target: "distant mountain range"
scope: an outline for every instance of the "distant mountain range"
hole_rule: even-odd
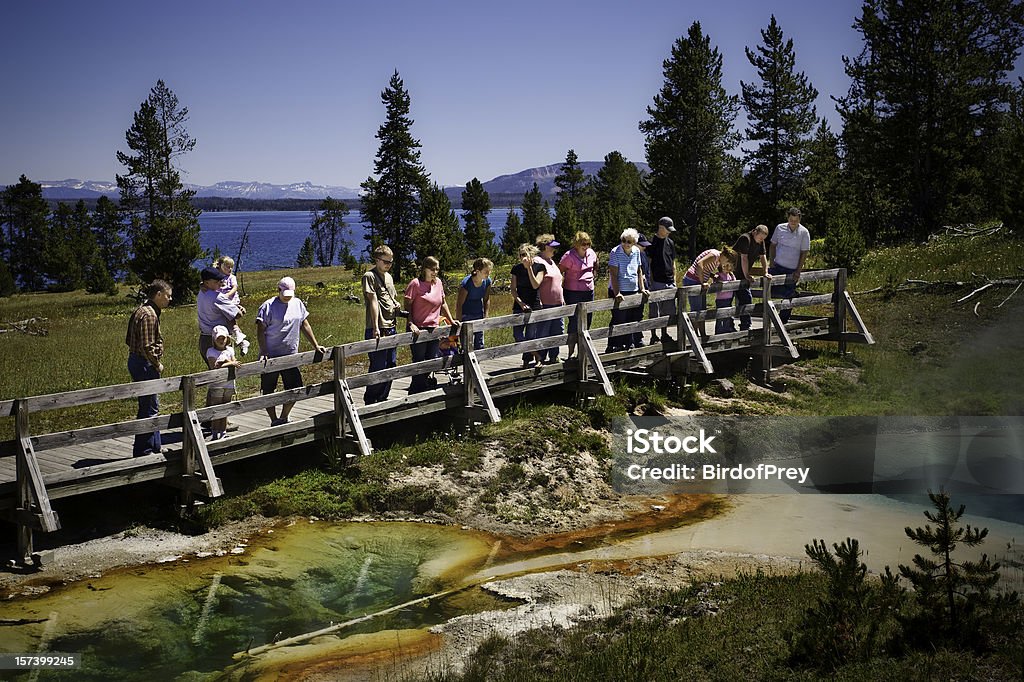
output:
[[[357,199],[360,195],[360,190],[339,186],[326,186],[305,182],[286,184],[275,184],[259,182],[223,181],[210,186],[186,185],[189,189],[196,190],[196,197],[216,197],[270,200],[281,199],[322,199],[330,196],[336,199]],[[530,190],[535,182],[543,195],[551,201],[556,193],[554,181],[562,164],[554,164],[524,170],[514,174],[503,175],[483,183],[485,189],[492,194],[521,195]],[[116,183],[109,181],[83,181],[76,178],[56,181],[40,181],[45,199],[94,199],[104,195],[117,200],[118,194]],[[581,162],[580,165],[586,175],[596,175],[604,162]],[[457,199],[461,193],[462,187],[447,187],[448,195]],[[643,172],[649,172],[649,167],[644,163],[634,163]]]

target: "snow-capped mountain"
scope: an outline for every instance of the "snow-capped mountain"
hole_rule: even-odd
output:
[[[213,197],[263,199],[322,199],[328,196],[338,199],[351,199],[359,196],[359,191],[341,186],[320,186],[307,181],[282,185],[261,182],[223,181],[209,186],[193,185],[185,184],[187,188],[195,190],[198,197]],[[76,178],[56,181],[40,181],[44,198],[57,199],[97,198],[104,195],[116,200],[119,195],[115,181],[83,181]]]

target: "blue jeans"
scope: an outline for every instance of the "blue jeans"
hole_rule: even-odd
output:
[[[564,334],[564,318],[559,317],[554,319],[537,323],[534,338],[542,338],[554,336],[559,336]],[[552,361],[558,360],[559,350],[559,346],[545,349],[539,351],[542,360],[548,359]],[[548,309],[560,307],[562,305],[540,305],[541,309]]]
[[[688,296],[688,299],[691,312],[698,312],[706,309],[706,296],[702,293],[698,293],[700,294]],[[683,286],[701,286],[700,282],[689,277],[684,277]]]
[[[594,299],[594,290],[588,290],[578,291],[565,289],[563,293],[566,305],[584,302],[592,302]],[[569,333],[576,333],[577,329],[577,317],[575,313],[569,319],[569,323],[568,327]],[[592,323],[593,313],[587,313],[587,330],[591,327]]]
[[[715,331],[716,334],[731,332],[735,331],[734,321],[732,317],[726,318],[716,318]],[[732,296],[728,299],[716,297],[716,308],[727,308],[732,306],[733,302]]]
[[[676,313],[676,307],[675,298],[660,302],[653,302],[649,304],[649,314],[650,318],[655,318],[663,316],[674,316]],[[660,291],[670,289],[675,289],[675,285],[671,283],[652,281],[650,288],[652,292]],[[659,330],[652,330],[652,338],[657,338]],[[661,332],[663,335],[667,334],[667,328],[662,328]]]
[[[787,282],[786,284],[778,288],[773,285],[772,290],[772,296],[784,299],[790,299],[794,298],[796,293],[796,284]],[[773,263],[769,269],[769,274],[774,275],[789,275],[795,272],[795,269],[788,268]],[[792,309],[780,310],[780,317],[783,323],[788,322]]]
[[[513,326],[513,335],[514,339],[517,343],[527,341],[536,338],[535,332],[536,324],[529,324],[527,325],[521,325]],[[522,353],[522,359],[524,363],[532,361],[534,357],[532,352]],[[513,304],[513,314],[521,314],[524,312],[520,306]]]
[[[750,305],[753,300],[751,292],[748,288],[736,290],[736,295],[735,302],[737,306]],[[751,325],[751,316],[747,314],[739,316],[740,324],[740,331],[745,331],[750,329]]]
[[[152,366],[144,356],[134,353],[129,353],[127,367],[133,381],[143,381],[161,378],[157,368]],[[161,450],[161,435],[158,430],[150,434],[135,434],[133,456],[141,456],[146,454],[146,449],[158,454]],[[141,419],[155,416],[159,413],[159,394],[138,396],[138,405],[137,418]]]
[[[368,372],[374,372],[397,367],[397,347],[378,351],[368,352],[369,366]],[[364,395],[364,403],[368,405],[388,400],[392,381],[386,381],[380,383],[367,385]],[[396,335],[396,327],[380,329],[380,338]],[[368,340],[374,338],[373,329],[366,329],[364,338]]]
[[[413,363],[437,358],[440,356],[439,349],[439,340],[436,339],[431,341],[422,343],[415,343],[411,346],[412,360]],[[412,377],[408,392],[411,394],[431,390],[434,386],[432,381],[431,383],[429,373],[424,373]],[[425,332],[433,331],[433,328],[420,328]]]
[[[473,348],[474,351],[483,349],[485,347],[484,342],[484,331],[474,331]],[[482,313],[468,313],[463,310],[461,321],[476,321],[484,319]]]

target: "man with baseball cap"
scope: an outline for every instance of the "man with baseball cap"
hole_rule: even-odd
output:
[[[787,222],[778,224],[771,238],[769,259],[771,263],[768,272],[772,275],[790,275],[790,281],[777,289],[773,287],[773,293],[784,299],[792,299],[796,294],[796,286],[799,281],[806,257],[810,248],[810,237],[808,229],[801,224],[801,210],[795,206],[787,210]],[[783,322],[788,322],[792,309],[788,308],[780,312],[780,317]]]
[[[670,235],[676,231],[673,220],[667,216],[659,219],[657,223],[656,232],[651,240],[651,246],[647,248],[646,254],[650,262],[651,281],[650,287],[653,292],[668,289],[674,289],[676,285],[675,270],[676,249]],[[666,301],[650,303],[649,315],[652,319],[662,316],[672,316],[676,314],[675,302],[674,298]],[[654,344],[660,340],[657,330],[652,330],[650,342]],[[666,330],[662,330],[661,341],[666,342],[672,341]]]
[[[290,277],[283,277],[278,283],[278,295],[265,301],[260,307],[256,315],[257,335],[260,351],[260,360],[297,354],[300,342],[300,331],[319,352],[325,353],[326,349],[318,343],[308,320],[308,312],[303,302],[295,297],[296,282]],[[299,368],[294,367],[261,374],[261,392],[265,395],[275,392],[279,376],[286,390],[301,387],[303,383]],[[266,407],[272,426],[277,426],[288,422],[289,413],[294,405],[293,401],[282,404],[279,417],[275,406]]]
[[[245,308],[240,305],[236,305],[219,291],[220,284],[226,276],[221,270],[211,267],[205,267],[201,273],[201,286],[197,299],[197,315],[200,332],[199,347],[203,365],[207,364],[207,352],[213,344],[212,334],[215,326],[222,325],[230,329],[235,326],[238,318],[245,314]]]

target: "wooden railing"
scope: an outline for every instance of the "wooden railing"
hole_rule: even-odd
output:
[[[377,372],[348,376],[345,363],[355,356],[438,340],[454,331],[444,326],[429,332],[405,333],[335,346],[326,353],[311,351],[194,374],[0,401],[0,416],[15,416],[15,440],[0,442],[0,457],[17,456],[16,506],[12,518],[29,538],[18,546],[31,550],[31,528],[53,531],[61,526],[50,505],[36,455],[40,451],[165,430],[182,430],[183,458],[181,486],[187,496],[195,492],[212,498],[222,494],[200,426],[204,422],[323,396],[334,396],[334,437],[351,439],[364,455],[372,449],[362,426],[362,417],[387,410],[397,403],[424,403],[454,389],[444,387],[358,409],[351,390],[449,368],[453,360],[448,357],[413,363]],[[685,310],[687,297],[701,293],[698,285],[629,296],[618,302],[606,299],[463,323],[458,331],[461,336],[462,406],[479,410],[492,422],[501,419],[479,362],[562,346],[573,337],[579,349],[577,379],[611,395],[613,389],[593,340],[671,327],[675,327],[675,344],[662,350],[673,359],[687,359],[689,370],[714,372],[703,346],[708,338],[703,321],[745,315],[761,317],[763,324],[759,346],[769,372],[773,355],[798,355],[778,312],[784,309],[833,304],[829,336],[844,348],[847,341],[873,342],[845,288],[845,270],[822,270],[802,273],[801,283],[832,281],[832,293],[803,295],[788,301],[772,300],[773,286],[786,283],[787,276],[761,277],[761,289],[751,292],[764,298],[755,303],[591,328],[587,327],[587,314],[675,300],[677,310]],[[31,434],[29,416],[35,413],[180,391],[181,412],[49,433]],[[195,391],[202,386],[322,363],[332,363],[331,379],[296,388],[201,408],[197,406]],[[473,334],[568,317],[576,313],[577,328],[563,334],[472,350]],[[745,281],[712,284],[706,292],[735,291],[749,287]],[[858,332],[846,332],[847,316],[853,319]],[[603,356],[607,360],[624,355],[614,353]]]

